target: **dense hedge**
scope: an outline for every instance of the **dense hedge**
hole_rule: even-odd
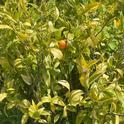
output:
[[[123,0],[117,1],[113,0],[40,0],[3,0],[0,6],[0,111],[0,124],[37,124],[41,123],[46,124],[116,124],[123,123],[124,109],[124,86],[123,82],[124,52],[123,29],[124,31]]]

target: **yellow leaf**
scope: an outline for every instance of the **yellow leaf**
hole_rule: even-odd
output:
[[[28,34],[24,33],[19,33],[18,36],[20,41],[24,41],[28,39],[29,38]]]
[[[98,2],[92,2],[94,3],[87,4],[85,7],[85,12],[94,11],[92,10],[97,10],[102,4]]]
[[[120,20],[118,19],[114,19],[114,25],[117,29],[120,25]]]
[[[0,96],[0,102],[6,98],[7,97],[7,93],[1,93]]]
[[[54,59],[62,59],[63,57],[63,53],[61,52],[62,51],[56,48],[51,48],[50,51],[53,55],[54,57]]]
[[[8,29],[13,30],[13,28],[7,25],[0,25],[0,29]]]

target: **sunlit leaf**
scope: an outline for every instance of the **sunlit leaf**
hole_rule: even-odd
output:
[[[54,123],[55,123],[59,120],[60,116],[60,114],[56,114],[58,115],[55,115],[54,119]]]
[[[0,96],[0,102],[4,100],[7,96],[7,93],[1,93]]]
[[[62,59],[63,57],[63,53],[61,52],[62,51],[56,48],[51,48],[50,50],[54,57],[54,59]]]
[[[93,2],[91,3],[86,5],[85,8],[85,12],[87,12],[98,9],[101,5],[101,3],[97,2]]]
[[[65,80],[61,80],[59,81],[58,82],[58,83],[66,88],[70,91],[70,84]]]
[[[74,106],[75,106],[80,103],[80,102],[83,98],[82,94],[84,94],[82,90],[73,90],[70,94],[69,99],[69,103]]]
[[[26,124],[28,120],[28,114],[24,114],[22,117],[21,122],[21,124]]]
[[[7,25],[3,25],[5,24],[1,25],[0,23],[0,29],[8,29],[13,30],[13,28]]]

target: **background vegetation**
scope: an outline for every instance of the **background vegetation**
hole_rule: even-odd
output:
[[[116,0],[2,0],[0,7],[0,124],[37,124],[41,123],[46,124],[116,124],[123,123],[124,111],[124,79],[123,75],[124,65],[124,18],[123,14],[124,10],[124,1],[122,0],[114,1]]]

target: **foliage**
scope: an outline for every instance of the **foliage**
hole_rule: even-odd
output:
[[[29,0],[4,0],[0,7],[0,61],[0,101],[1,115],[0,113],[1,124],[10,123],[14,124],[14,122],[24,124],[28,123],[59,124],[115,124],[119,124],[119,122],[123,121],[124,105],[123,64],[124,58],[123,54],[124,46],[123,34],[124,26],[123,6],[124,4],[123,0],[118,1],[110,0],[98,1],[92,0],[38,0],[31,1]],[[59,48],[60,41],[64,41],[65,47]]]

